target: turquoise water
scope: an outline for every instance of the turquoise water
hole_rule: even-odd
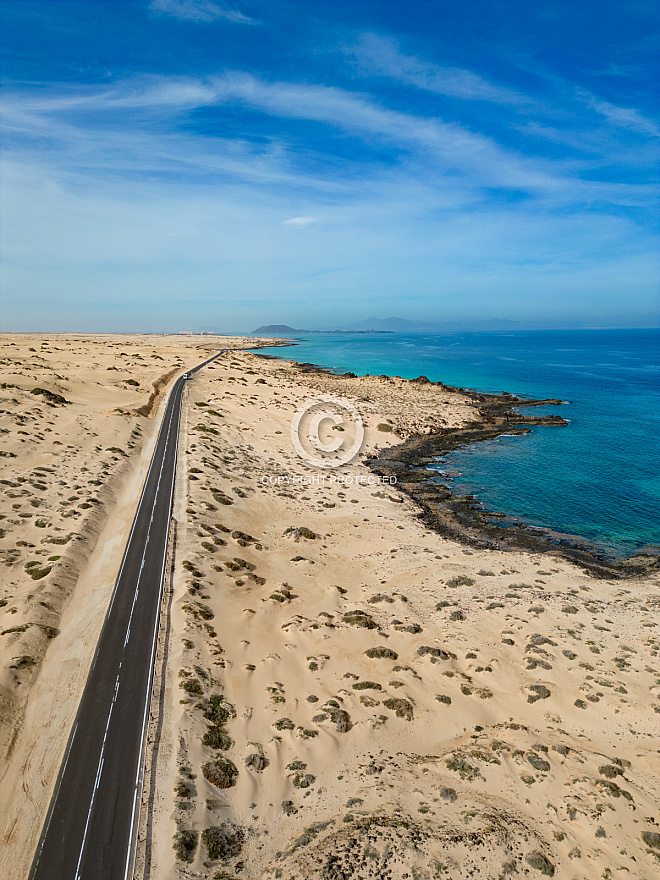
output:
[[[409,334],[306,336],[296,348],[270,348],[270,353],[358,374],[385,374],[413,378],[422,374],[432,380],[488,392],[507,391],[527,397],[563,399],[569,405],[533,410],[537,412],[557,412],[569,420],[567,427],[536,427],[527,436],[507,436],[461,448],[438,464],[438,470],[448,475],[459,492],[473,492],[487,509],[502,512],[528,524],[587,539],[616,556],[660,548],[660,421],[660,331],[654,330]]]

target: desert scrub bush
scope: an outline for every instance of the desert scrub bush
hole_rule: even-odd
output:
[[[52,566],[47,566],[43,568],[39,568],[39,562],[28,562],[25,566],[25,570],[33,580],[37,580],[42,579],[48,575],[52,569]]]
[[[447,586],[449,587],[470,586],[474,585],[474,580],[464,575],[460,575],[453,578],[447,581]]]
[[[344,623],[351,625],[369,629],[376,629],[377,625],[371,616],[365,612],[360,610],[346,612],[342,619]]]
[[[302,727],[298,727],[298,733],[302,739],[309,739],[314,738],[318,736],[318,731],[314,730],[307,729]]]
[[[25,623],[20,625],[6,629],[0,632],[0,635],[3,635],[17,633],[22,633],[26,632],[29,627],[34,624],[29,623]]]
[[[204,692],[201,683],[195,678],[187,678],[180,682],[180,688],[184,690],[188,694],[192,696],[201,696]]]
[[[202,841],[207,851],[209,860],[227,859],[238,855],[241,851],[243,843],[243,836],[241,831],[228,824],[223,824],[222,826],[216,827],[209,827],[203,830],[201,836]]]
[[[189,798],[191,795],[191,791],[188,785],[180,780],[175,784],[174,789],[175,795],[179,798]]]
[[[214,618],[214,612],[207,606],[200,602],[186,603],[181,608],[196,619],[210,620]]]
[[[317,536],[313,531],[308,528],[303,526],[304,527],[290,527],[285,530],[284,535],[289,535],[297,541],[301,538],[312,540],[317,538]]]
[[[304,774],[300,772],[296,772],[292,778],[292,785],[297,788],[304,789],[308,788],[316,781],[316,777],[311,774]]]
[[[365,690],[370,689],[382,691],[383,689],[379,683],[371,681],[361,681],[353,684],[352,688],[356,690]]]
[[[177,859],[184,862],[191,863],[197,848],[198,840],[198,835],[196,831],[182,829],[175,834],[173,840],[173,846]]]
[[[221,725],[214,725],[208,728],[202,739],[202,744],[211,748],[226,751],[232,747],[233,741]]]
[[[209,706],[204,713],[204,717],[214,725],[221,725],[226,723],[227,721],[236,717],[235,709],[232,704],[225,700],[221,694],[212,694],[209,698]]]
[[[387,423],[380,423],[376,426],[378,431],[388,433],[393,431],[393,426]]]
[[[239,557],[234,557],[232,561],[236,565],[240,567],[238,568],[244,569],[248,571],[253,571],[256,567],[256,566]]]
[[[236,783],[236,779],[238,775],[238,770],[231,760],[223,758],[217,758],[216,760],[207,762],[202,766],[202,771],[205,778],[212,784],[221,789],[225,789],[233,787]]]
[[[395,712],[396,716],[408,720],[413,720],[413,706],[411,702],[402,698],[391,698],[383,701],[383,705],[390,710]]]
[[[57,404],[61,405],[69,403],[64,397],[58,394],[42,388],[34,388],[31,393],[36,396],[42,396],[49,404],[53,405]]]
[[[295,726],[291,720],[287,718],[282,718],[273,723],[277,730],[293,730]]]
[[[231,532],[231,537],[238,542],[241,546],[245,546],[249,543],[256,541],[252,536],[239,530],[235,530]],[[240,543],[243,542],[243,544]]]
[[[445,764],[448,769],[458,773],[461,778],[471,782],[480,775],[479,769],[467,761],[463,755],[455,754],[445,760]]]
[[[219,490],[215,489],[216,490],[211,490],[212,496],[216,502],[216,503],[224,505],[232,505],[234,502],[224,493]]]
[[[43,624],[39,624],[40,628],[47,639],[53,639],[59,635],[59,630],[55,627]]]
[[[393,650],[383,646],[376,647],[367,649],[364,653],[370,658],[380,658],[396,660],[398,659],[398,654]]]
[[[457,655],[450,651],[429,646],[420,646],[416,652],[420,656],[430,655],[432,659],[443,660],[457,659]]]
[[[197,610],[197,615],[202,619],[206,621],[214,619],[214,612],[207,606],[199,602],[195,602],[194,604]]]

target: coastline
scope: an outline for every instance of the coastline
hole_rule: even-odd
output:
[[[566,402],[558,398],[540,399],[525,398],[508,392],[487,393],[431,381],[425,376],[409,379],[389,377],[419,385],[433,385],[445,391],[463,395],[473,400],[480,419],[465,426],[437,429],[429,433],[411,435],[399,444],[380,451],[366,463],[376,476],[396,478],[398,488],[415,503],[425,524],[438,533],[468,546],[498,550],[523,550],[562,557],[582,567],[594,577],[626,579],[652,574],[660,570],[660,554],[638,552],[626,557],[611,555],[605,548],[578,535],[565,535],[547,526],[536,526],[513,521],[514,517],[487,509],[471,494],[462,494],[452,490],[429,471],[428,466],[445,454],[462,446],[511,434],[525,435],[535,426],[564,426],[569,423],[560,415],[526,416],[514,411],[517,407],[562,406]],[[321,373],[339,378],[356,378],[354,373],[336,373],[330,368],[307,362],[295,362],[303,373]],[[278,355],[258,355],[277,360]]]

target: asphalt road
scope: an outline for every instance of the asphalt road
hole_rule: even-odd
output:
[[[164,571],[173,498],[182,395],[187,379],[181,376],[174,385],[169,398],[149,470],[110,603],[29,876],[29,880],[127,880],[130,875],[137,819],[144,735],[150,703]],[[217,355],[185,374],[189,377],[214,359]]]

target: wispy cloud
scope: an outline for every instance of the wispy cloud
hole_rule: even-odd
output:
[[[635,109],[621,107],[599,99],[592,95],[585,94],[585,100],[588,106],[597,113],[603,116],[612,124],[638,133],[660,139],[660,128],[655,122],[644,117],[641,112]]]
[[[345,53],[354,58],[356,67],[363,73],[388,77],[404,84],[462,100],[482,101],[519,106],[531,104],[531,99],[511,89],[492,83],[471,71],[465,69],[442,66],[417,57],[403,54],[395,41],[375,34],[364,34],[358,43],[344,49]]]
[[[316,222],[318,222],[318,218],[307,216],[299,216],[283,221],[283,225],[295,227],[305,227],[310,225]]]
[[[150,7],[155,12],[187,20],[201,23],[206,22],[212,22],[218,19],[225,19],[232,22],[242,24],[255,24],[254,20],[246,16],[237,10],[208,0],[151,0]]]
[[[5,129],[30,139],[47,137],[111,157],[114,166],[120,143],[124,145],[126,162],[132,154],[131,144],[154,141],[142,156],[145,166],[171,154],[173,161],[191,169],[197,160],[210,169],[222,164],[228,152],[232,162],[240,155],[247,172],[252,161],[257,170],[265,153],[278,154],[283,163],[299,161],[305,150],[288,151],[286,137],[273,138],[260,148],[250,144],[250,135],[265,125],[251,116],[255,111],[270,117],[319,123],[351,136],[368,151],[385,148],[398,150],[397,165],[417,175],[427,175],[429,187],[460,186],[465,191],[494,188],[568,201],[596,199],[626,204],[631,196],[636,204],[645,186],[598,182],[593,158],[576,156],[580,141],[566,137],[566,132],[531,125],[518,131],[565,145],[572,155],[550,159],[528,150],[526,154],[503,145],[493,138],[458,123],[388,108],[368,95],[334,87],[286,82],[270,82],[248,74],[230,72],[212,77],[152,77],[128,80],[106,87],[85,87],[63,94],[5,95]],[[175,133],[174,123],[199,107],[221,119],[224,105],[241,108],[247,140],[235,136],[229,140],[192,131]],[[602,163],[621,162],[621,143],[602,134],[589,143],[598,143]],[[114,137],[108,138],[108,126],[114,126]],[[379,163],[374,164],[373,173],[378,173]]]

